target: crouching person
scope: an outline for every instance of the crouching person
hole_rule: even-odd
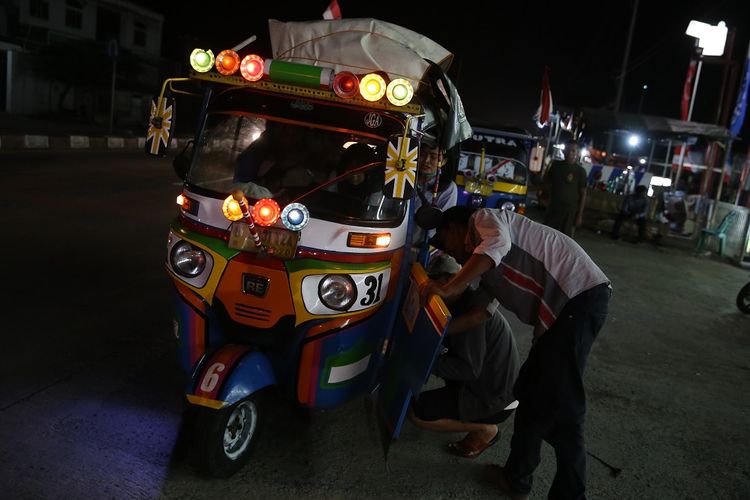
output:
[[[498,303],[494,300],[488,305],[481,306],[483,293],[467,290],[456,304],[451,306],[453,316],[444,341],[444,353],[435,360],[433,374],[445,380],[445,387],[422,392],[417,400],[413,402],[409,414],[410,418],[415,425],[429,430],[445,432],[467,432],[466,436],[459,441],[449,444],[448,448],[451,453],[468,458],[475,458],[499,439],[500,433],[498,426],[510,416],[517,404],[513,396],[513,388],[520,366],[519,357],[509,324],[497,309]]]

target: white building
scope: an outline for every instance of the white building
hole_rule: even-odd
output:
[[[0,111],[31,115],[49,115],[62,114],[99,123],[108,123],[110,110],[113,66],[117,60],[116,94],[114,118],[116,124],[123,125],[142,121],[148,112],[149,90],[158,86],[158,66],[161,48],[163,16],[131,2],[123,0],[9,0],[0,5]],[[95,66],[97,73],[92,78],[90,73]]]

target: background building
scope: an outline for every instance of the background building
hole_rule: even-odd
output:
[[[113,82],[115,90],[113,125],[118,128],[140,125],[148,114],[149,102],[159,83],[159,67],[162,39],[163,15],[124,0],[9,0],[0,5],[0,111],[17,114],[55,117],[107,126],[110,120]]]

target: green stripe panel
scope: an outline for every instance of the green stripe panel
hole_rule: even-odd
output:
[[[180,225],[178,219],[175,219],[170,227],[177,235],[196,242],[206,247],[215,252],[224,258],[229,260],[240,253],[238,250],[229,248],[225,240],[213,237],[207,236],[187,230]]]
[[[307,269],[321,269],[335,271],[345,271],[356,272],[364,269],[381,266],[386,267],[390,261],[385,261],[362,263],[346,263],[332,262],[313,259],[298,259],[285,262],[288,273],[292,273]]]

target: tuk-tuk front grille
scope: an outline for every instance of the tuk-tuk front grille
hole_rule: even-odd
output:
[[[234,303],[234,310],[236,315],[242,317],[259,321],[263,321],[267,322],[270,321],[270,315],[271,311],[267,309],[251,306],[245,304],[239,303]]]

